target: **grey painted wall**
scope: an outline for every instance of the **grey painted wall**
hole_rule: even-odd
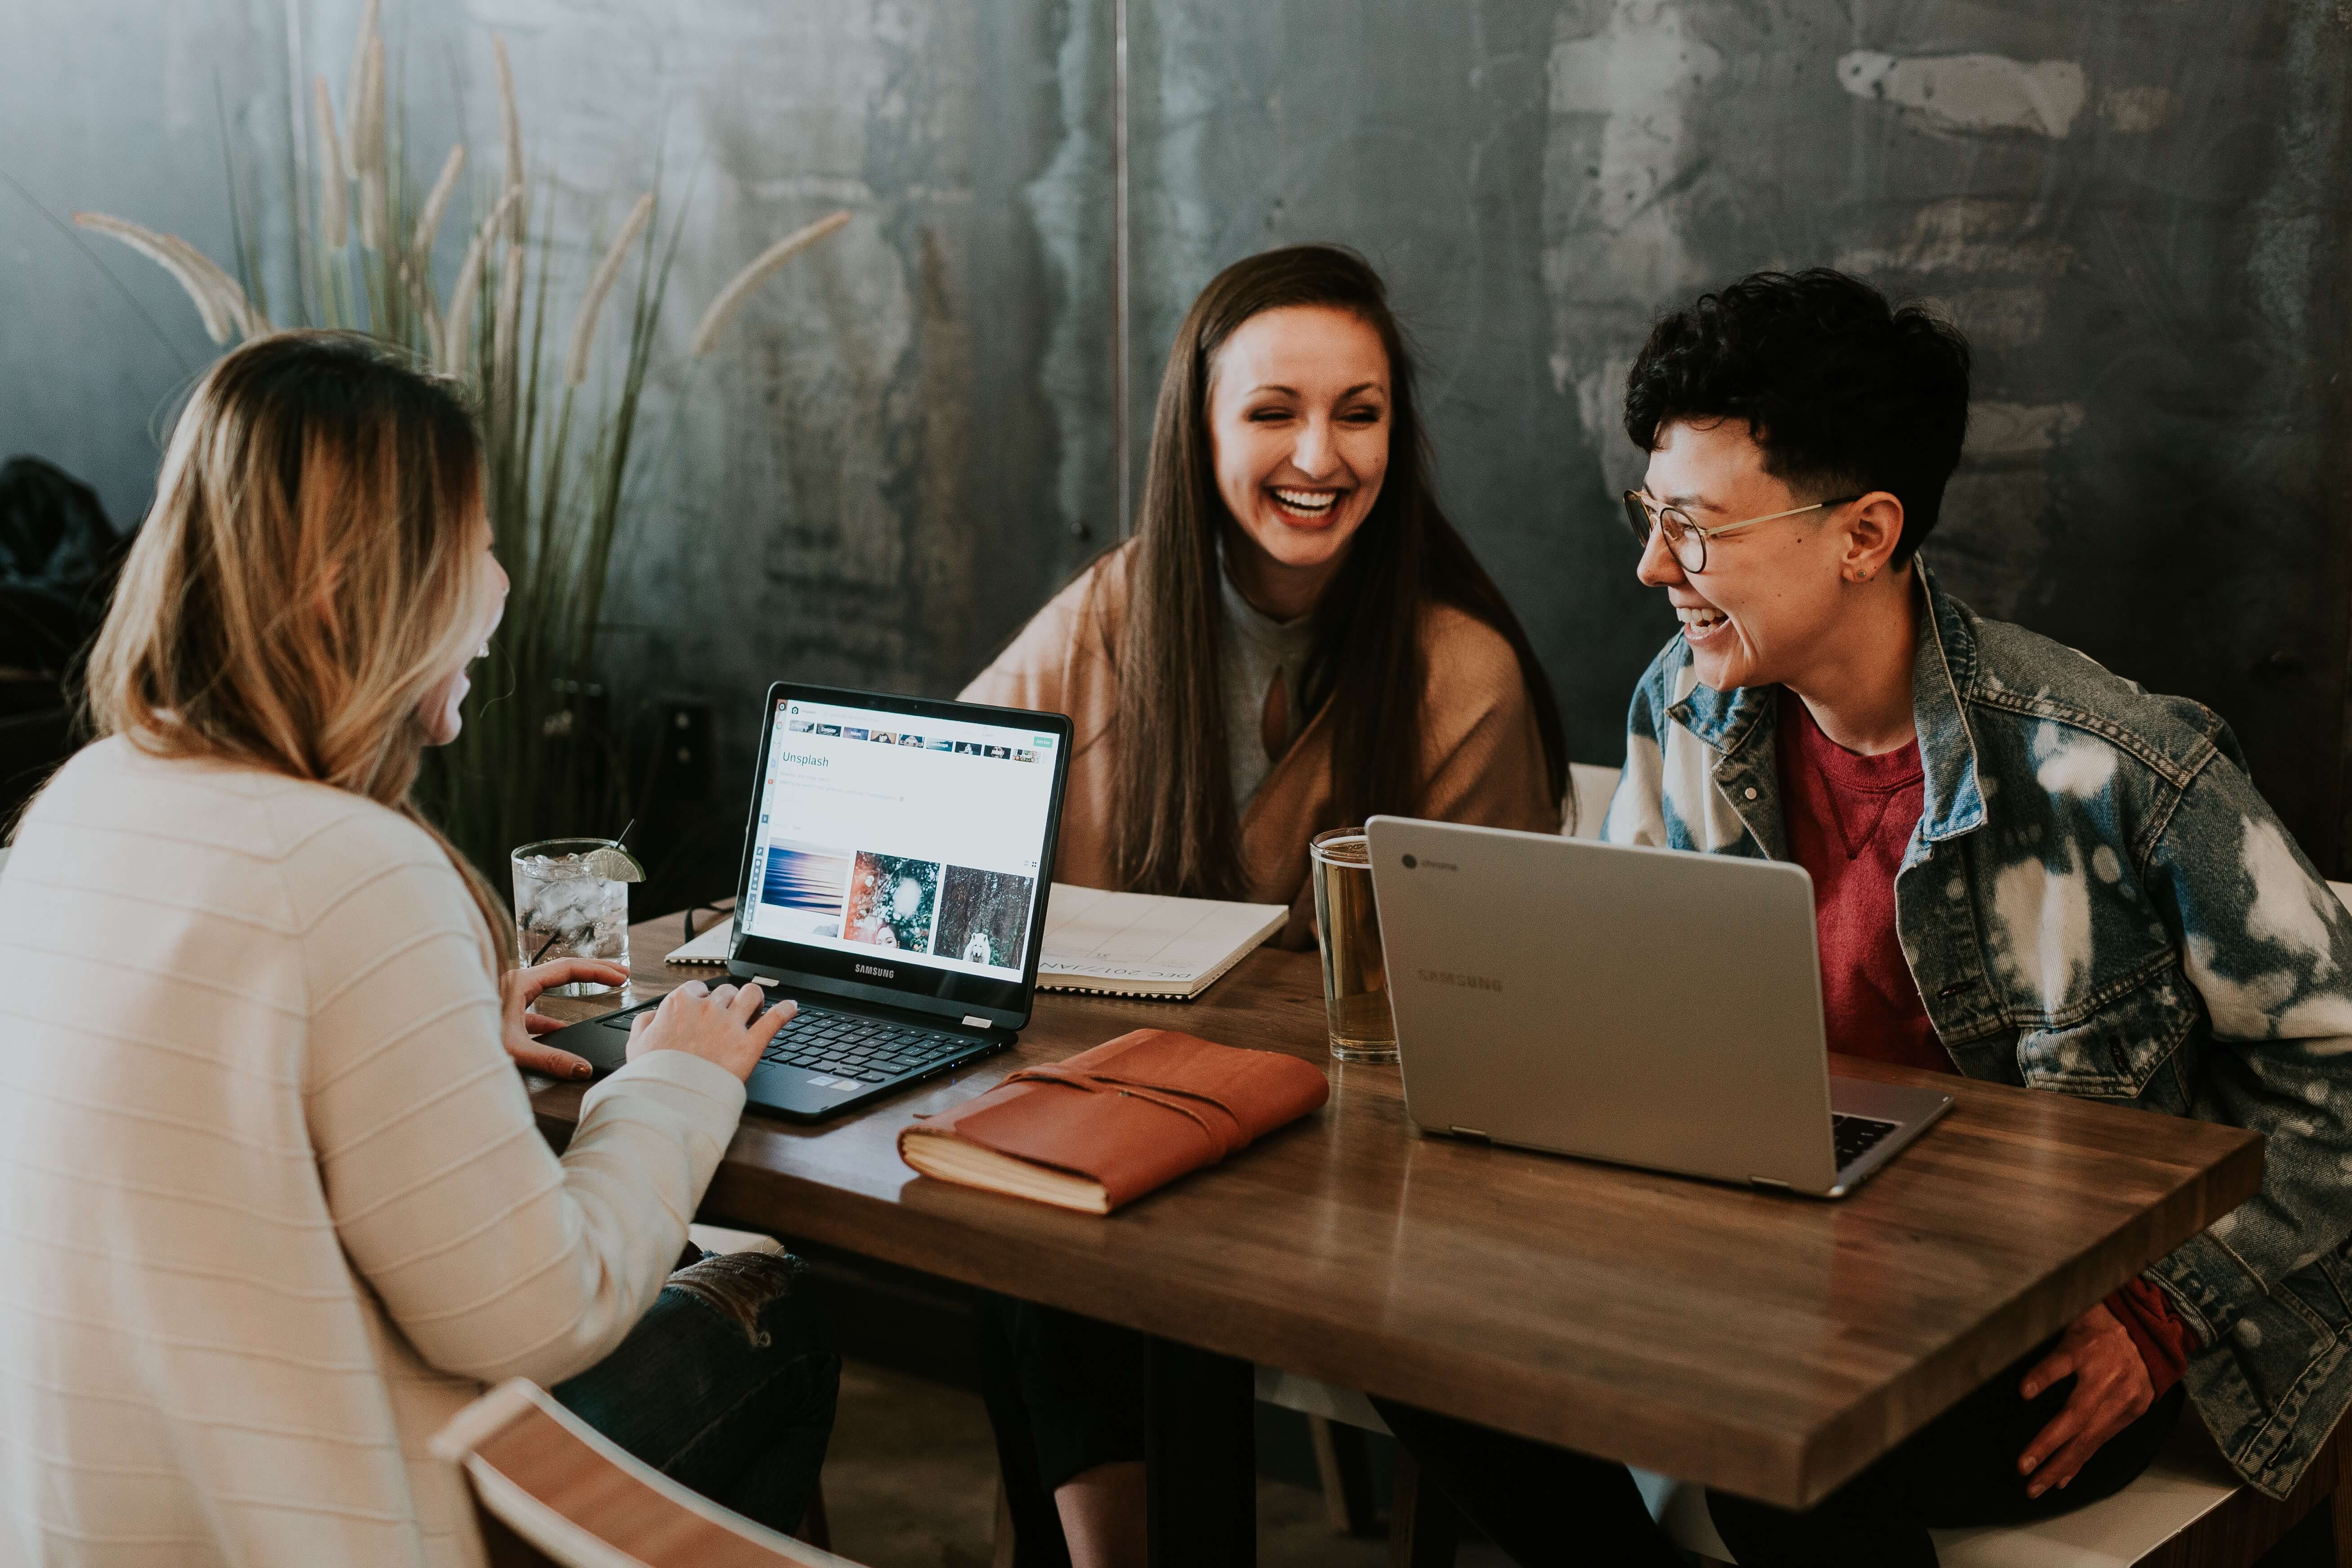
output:
[[[1379,263],[1423,348],[1444,489],[1456,520],[1511,592],[1561,690],[1579,757],[1617,762],[1625,694],[1673,626],[1658,598],[1637,588],[1613,499],[1642,469],[1616,424],[1623,375],[1657,310],[1751,269],[1834,263],[1902,298],[1932,297],[1968,330],[1979,355],[1973,437],[1929,558],[1983,614],[2025,621],[2152,685],[2200,697],[2239,727],[2259,780],[2323,864],[2338,860],[2347,597],[2343,410],[2346,16],[2340,7],[2270,3],[1931,3],[1927,0],[1296,0],[1248,8],[1216,0],[1150,0],[1138,10],[1138,353],[1160,353],[1192,292],[1222,264],[1276,241],[1337,237]]]
[[[1448,504],[1520,608],[1562,691],[1578,756],[1614,762],[1625,691],[1672,623],[1634,583],[1612,498],[1640,468],[1614,426],[1617,384],[1656,310],[1753,268],[1832,262],[1947,307],[1980,351],[1977,431],[1930,559],[1979,608],[2047,630],[2146,681],[2209,700],[2240,729],[2263,784],[2322,863],[2339,867],[2348,609],[2344,340],[2344,8],[2273,0],[1132,0],[1131,464],[1139,464],[1166,342],[1192,294],[1219,266],[1269,243],[1329,237],[1360,247],[1384,269],[1420,345]],[[1112,531],[1109,0],[393,0],[389,21],[424,166],[465,133],[481,168],[498,156],[486,37],[508,36],[535,156],[561,173],[568,232],[583,237],[662,168],[691,205],[615,622],[614,677],[628,691],[703,690],[732,718],[780,674],[948,692]],[[110,209],[228,253],[214,84],[253,196],[285,210],[289,39],[341,87],[357,0],[16,0],[0,11],[0,166],[48,210]],[[144,505],[159,409],[211,349],[169,281],[127,252],[101,250],[102,274],[14,191],[0,187],[0,449],[38,451],[92,479],[119,518]],[[838,205],[856,221],[752,303],[726,349],[690,373],[677,359],[700,304],[766,241]]]

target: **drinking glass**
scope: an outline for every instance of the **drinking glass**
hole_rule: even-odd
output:
[[[516,848],[511,855],[520,962],[525,966],[571,955],[628,966],[628,880],[604,874],[614,868],[606,851],[625,855],[614,839],[575,837],[543,840]],[[597,996],[617,988],[599,983],[574,982],[550,989],[549,995]]]
[[[1398,1049],[1375,905],[1370,860],[1364,828],[1334,829],[1316,836],[1310,843],[1312,882],[1327,1008],[1328,1037],[1333,1057],[1349,1062],[1395,1062]]]

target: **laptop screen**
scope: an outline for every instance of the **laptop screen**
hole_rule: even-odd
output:
[[[993,995],[998,987],[941,984],[959,976],[1018,985],[1030,970],[1045,855],[1055,814],[1062,720],[1012,725],[977,721],[1010,717],[1003,710],[966,709],[972,717],[940,717],[856,705],[854,693],[829,693],[826,701],[786,687],[775,692],[738,927],[747,937],[794,945],[793,965],[870,985],[941,994]],[[908,702],[936,714],[957,705]]]

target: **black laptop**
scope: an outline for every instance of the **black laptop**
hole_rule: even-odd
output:
[[[770,1001],[796,1000],[801,1013],[776,1035],[746,1087],[752,1107],[810,1121],[834,1115],[1010,1045],[1031,1016],[1068,757],[1071,721],[1060,715],[778,682],[769,689],[740,872],[728,978],[761,984]],[[657,1001],[615,1012],[542,1037],[589,1060],[601,1076],[623,1065],[631,1023]]]

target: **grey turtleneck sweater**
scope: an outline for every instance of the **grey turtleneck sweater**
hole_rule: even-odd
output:
[[[1301,686],[1312,647],[1311,615],[1278,623],[1249,603],[1226,574],[1221,570],[1221,673],[1230,772],[1236,812],[1244,811],[1276,760],[1306,722],[1302,710]],[[1283,685],[1282,728],[1276,752],[1270,755],[1265,745],[1267,697],[1277,679]]]

